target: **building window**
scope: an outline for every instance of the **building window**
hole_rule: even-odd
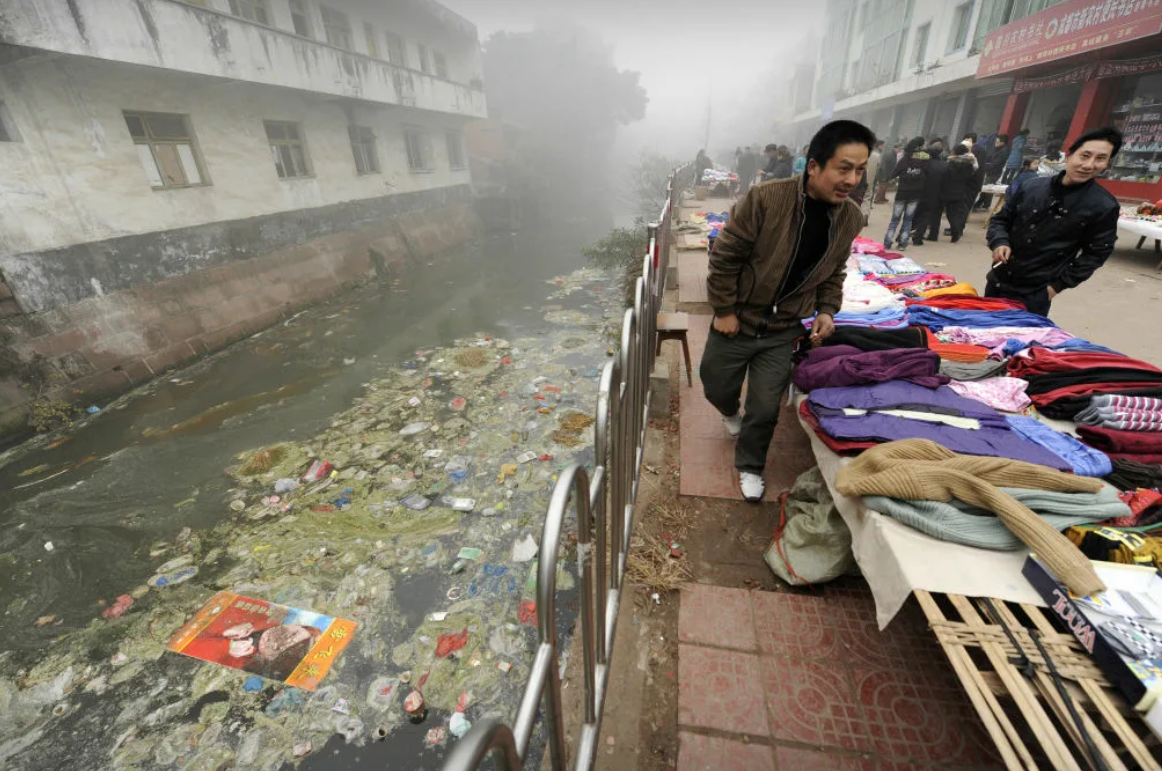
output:
[[[426,74],[432,74],[432,67],[430,51],[426,45],[422,44],[418,44],[419,69]]]
[[[922,25],[917,28],[914,42],[912,64],[916,68],[920,68],[924,66],[927,58],[927,50],[931,27],[931,22]]]
[[[298,123],[274,121],[263,121],[272,157],[279,177],[285,179],[308,177],[312,175],[301,127]]]
[[[451,170],[463,170],[466,166],[462,132],[458,130],[448,130],[446,133],[446,140],[449,162]]]
[[[350,24],[346,14],[320,4],[319,8],[322,19],[325,38],[326,42],[334,46],[348,50],[352,50],[352,37]]]
[[[955,7],[952,25],[946,53],[951,53],[961,50],[966,46],[969,35],[969,28],[974,2],[968,2]]]
[[[430,142],[427,134],[418,129],[407,129],[404,133],[409,172],[423,172],[432,170]]]
[[[125,112],[124,116],[138,155],[150,184],[154,188],[170,188],[185,187],[205,184],[193,136],[186,116],[177,114]]]
[[[445,79],[449,79],[449,71],[446,57],[442,52],[434,51],[433,56],[434,72],[436,76]]]
[[[312,37],[310,19],[306,5],[305,0],[290,0],[290,11],[294,30],[297,35],[308,38]]]
[[[353,125],[348,128],[357,173],[361,175],[376,173],[380,172],[376,148],[376,139],[370,128],[366,127]]]
[[[270,25],[270,13],[267,0],[230,0],[230,9],[232,14],[241,18],[264,25]]]
[[[373,26],[369,23],[364,23],[364,30],[367,48],[367,52],[370,57],[378,59],[380,56],[376,32]]]
[[[17,142],[21,141],[21,137],[17,128],[5,103],[0,100],[0,142]]]
[[[387,57],[389,62],[395,65],[403,67],[407,65],[405,51],[404,40],[398,35],[391,32],[385,32],[385,37],[387,49]]]

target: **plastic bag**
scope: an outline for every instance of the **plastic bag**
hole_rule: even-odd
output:
[[[765,561],[778,578],[792,585],[802,585],[828,582],[854,570],[856,565],[852,551],[850,531],[838,511],[817,467],[800,474],[785,501],[780,519],[780,528],[764,554]]]

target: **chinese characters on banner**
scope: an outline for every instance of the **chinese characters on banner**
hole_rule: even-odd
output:
[[[1158,34],[1162,29],[1162,0],[1073,0],[1050,8],[992,31],[986,38],[977,72],[977,78],[990,77],[1018,69],[1072,56],[1124,42]]]

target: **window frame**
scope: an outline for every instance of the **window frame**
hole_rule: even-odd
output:
[[[11,112],[4,100],[0,99],[0,143],[16,143],[23,142],[23,138],[19,129],[12,117]]]
[[[426,75],[433,75],[433,68],[431,56],[431,49],[426,45],[422,43],[417,43],[417,48],[419,63],[419,70]]]
[[[418,174],[435,172],[435,167],[432,157],[430,135],[425,129],[413,126],[404,127],[405,152],[409,173]],[[413,147],[413,138],[418,146]],[[418,156],[418,162],[413,156]]]
[[[465,149],[463,131],[458,129],[445,129],[445,137],[449,163],[449,166],[452,171],[462,171],[468,169],[467,156]]]
[[[407,67],[407,50],[405,40],[403,36],[390,30],[385,30],[384,34],[386,47],[386,61],[394,65],[401,67]]]
[[[369,22],[364,21],[363,28],[368,56],[375,59],[381,59],[377,36],[378,34],[374,26]]]
[[[123,110],[122,115],[126,122],[126,129],[135,148],[139,146],[147,147],[156,173],[162,184],[154,185],[149,179],[148,170],[145,170],[152,191],[158,191],[200,187],[207,187],[212,185],[190,118],[188,114],[137,110]],[[178,161],[177,165],[186,181],[173,183],[167,181],[167,175],[158,150],[161,147],[171,148]],[[183,136],[155,134],[150,123],[150,118],[180,121],[185,132]],[[189,175],[178,147],[187,147],[199,181],[189,182]],[[129,124],[130,117],[139,120],[144,134],[136,135]]]
[[[333,8],[320,2],[318,6],[323,28],[323,37],[326,43],[334,47],[354,52],[353,39],[353,32],[349,16],[344,12]],[[340,37],[343,42],[337,42],[336,37]]]
[[[272,18],[269,0],[229,0],[229,7],[231,15],[264,26],[272,26]],[[254,18],[250,13],[259,12],[265,19]]]
[[[315,176],[306,137],[301,122],[282,120],[270,120],[264,119],[263,124],[268,146],[277,176],[281,180],[309,179]],[[294,154],[295,148],[299,150],[303,167],[302,173],[296,174],[285,174],[281,172],[286,165],[281,148],[288,148],[289,157],[292,166],[296,165],[297,160]],[[292,127],[296,135],[294,139],[285,137],[272,138],[269,131],[273,127],[278,127],[285,131],[286,127]]]
[[[945,55],[950,55],[966,49],[973,36],[971,28],[972,16],[975,6],[975,0],[967,0],[953,7],[953,24],[950,29]],[[957,24],[958,16],[963,10],[963,39],[957,41],[961,27]]]
[[[378,155],[377,139],[371,127],[353,124],[349,124],[348,129],[349,139],[353,154],[356,171],[358,176],[366,176],[382,173]]]
[[[446,80],[450,80],[450,73],[447,56],[441,51],[432,49],[431,53],[434,76]]]
[[[932,22],[929,21],[916,27],[914,38],[911,64],[913,68],[918,68],[923,67],[926,61],[928,49],[931,41],[931,32]],[[919,44],[921,37],[921,33],[923,33],[923,47],[921,48]]]
[[[314,39],[312,21],[306,0],[288,0],[288,5],[294,34],[309,39]],[[302,24],[302,30],[299,24],[300,20]]]

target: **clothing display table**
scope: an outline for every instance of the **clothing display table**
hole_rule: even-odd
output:
[[[1162,255],[1162,225],[1151,221],[1122,216],[1118,221],[1118,230],[1139,238],[1136,248],[1141,249],[1148,238],[1153,240],[1156,254]],[[1162,261],[1160,261],[1156,269],[1162,272]]]

